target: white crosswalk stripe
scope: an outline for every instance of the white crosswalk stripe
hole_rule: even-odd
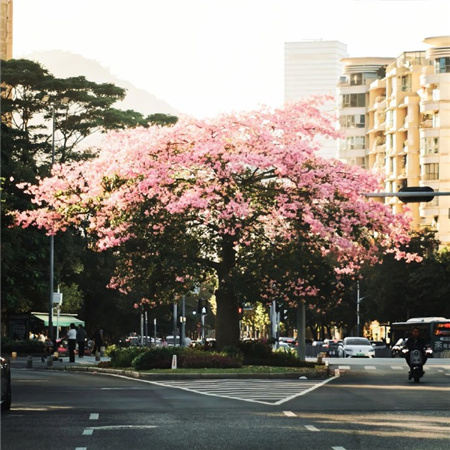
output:
[[[278,405],[309,392],[336,378],[332,377],[325,380],[297,380],[275,379],[268,380],[258,379],[222,379],[200,380],[187,380],[156,382],[153,383],[163,386],[181,389],[205,395],[214,396],[251,402],[274,405]]]

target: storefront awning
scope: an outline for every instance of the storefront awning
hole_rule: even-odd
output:
[[[60,314],[59,317],[56,314],[52,316],[52,322],[53,326],[68,327],[73,322],[76,326],[81,325],[85,326],[85,322],[72,315],[64,314]],[[44,326],[48,326],[48,313],[34,313],[33,311],[32,315],[39,320],[44,322]]]

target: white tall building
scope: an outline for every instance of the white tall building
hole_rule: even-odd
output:
[[[284,52],[284,99],[286,103],[298,100],[313,95],[332,95],[336,100],[324,106],[324,111],[337,115],[338,104],[337,87],[336,83],[342,73],[343,64],[341,60],[347,56],[347,45],[338,41],[308,40],[309,41],[289,42],[285,43]],[[321,156],[328,158],[337,158],[338,144],[335,140],[321,139]]]

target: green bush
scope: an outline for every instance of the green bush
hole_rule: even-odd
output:
[[[244,357],[244,361],[248,357],[263,359],[266,358],[270,358],[272,352],[272,348],[270,344],[267,340],[263,339],[261,340],[256,340],[242,341],[239,343],[239,347]]]
[[[133,368],[137,370],[167,369],[171,368],[173,356],[177,354],[177,368],[231,368],[242,367],[242,363],[241,358],[234,357],[223,353],[209,352],[190,348],[176,347],[158,347],[149,349],[148,351],[137,356],[132,363]]]
[[[201,354],[193,354],[191,355],[187,354],[182,356],[179,362],[178,367],[183,368],[219,368],[223,369],[228,368],[238,368],[242,367],[242,363],[241,359],[238,359],[228,355],[221,353],[205,353]]]
[[[155,348],[150,348],[147,352],[139,354],[133,359],[132,363],[132,367],[136,370],[166,369],[171,369],[172,357],[173,355],[178,353],[178,347],[157,347]]]
[[[223,346],[222,353],[229,356],[242,361],[244,355],[240,348],[231,346],[225,346],[224,348]]]
[[[45,349],[45,345],[43,342],[36,340],[26,340],[16,341],[7,337],[1,337],[1,354],[10,354],[13,352],[17,352],[18,356],[31,355],[40,355],[44,353]]]
[[[288,367],[313,367],[317,364],[314,362],[310,362],[300,361],[295,353],[287,352],[274,352],[268,357],[260,358],[250,355],[245,357],[243,363],[245,365],[260,365],[265,366]]]
[[[138,356],[147,352],[151,350],[151,349],[147,347],[135,346],[123,348],[119,347],[115,345],[107,346],[106,355],[110,357],[111,367],[132,367],[132,363],[134,359]]]

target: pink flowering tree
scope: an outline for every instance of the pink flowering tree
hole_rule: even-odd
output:
[[[239,338],[237,280],[244,280],[249,271],[249,262],[265,251],[269,252],[297,242],[305,252],[333,259],[337,279],[344,274],[352,273],[365,263],[375,263],[382,252],[397,252],[399,257],[405,257],[396,248],[407,241],[408,219],[394,215],[388,206],[366,199],[363,194],[380,188],[380,180],[369,172],[332,160],[325,160],[317,156],[316,136],[321,135],[334,140],[338,135],[329,118],[318,110],[323,100],[314,98],[273,110],[268,108],[206,120],[183,117],[173,127],[155,127],[113,133],[96,160],[55,166],[51,178],[40,180],[37,185],[24,187],[33,196],[36,209],[17,214],[17,223],[24,227],[31,225],[46,228],[50,234],[75,226],[91,237],[97,250],[116,248],[121,264],[111,281],[111,286],[126,291],[133,289],[134,283],[151,283],[155,294],[165,289],[180,293],[200,277],[215,277],[217,310],[216,331],[218,346],[236,345]],[[264,278],[263,296],[268,300],[274,297],[288,301],[306,301],[312,304],[321,291],[313,279],[297,271],[272,278],[268,273]]]

